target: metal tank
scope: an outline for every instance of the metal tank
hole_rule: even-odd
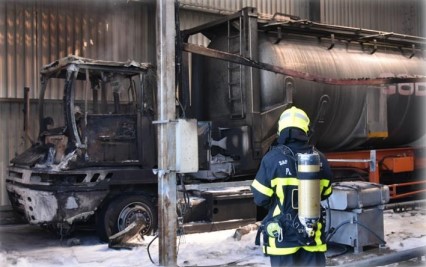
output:
[[[311,119],[314,132],[312,140],[317,147],[325,151],[348,150],[368,147],[380,148],[401,146],[417,140],[425,134],[424,116],[426,100],[426,86],[425,82],[378,85],[332,85],[305,80],[211,58],[195,58],[193,85],[202,85],[193,98],[209,99],[196,112],[201,119],[218,121],[227,126],[248,125],[252,127],[255,150],[257,142],[265,150],[275,134],[278,117],[287,106],[294,105],[305,110]],[[362,79],[382,77],[412,77],[426,75],[426,62],[420,48],[425,46],[425,39],[410,36],[404,37],[396,34],[310,23],[293,17],[276,20],[261,21],[252,9],[242,15],[214,25],[208,25],[200,31],[211,39],[210,48],[242,56],[265,63],[288,69],[333,79]]]
[[[424,123],[422,119],[425,104],[425,84],[399,84],[381,87],[373,86],[335,86],[300,80],[294,80],[293,103],[306,111],[312,119],[317,121],[316,137],[318,147],[328,150],[335,150],[354,149],[361,146],[384,147],[393,147],[406,144],[416,140],[424,134]],[[287,68],[328,77],[339,78],[371,78],[392,75],[425,75],[425,60],[419,57],[408,58],[395,49],[381,49],[372,54],[370,49],[365,49],[359,44],[347,45],[336,45],[331,49],[313,38],[295,38],[291,40],[285,40],[276,45],[272,44],[266,35],[259,40],[260,61],[270,62],[275,65],[281,65]],[[282,77],[262,71],[260,76],[262,107],[264,111],[278,103],[280,87],[284,83]],[[324,114],[318,114],[322,102],[327,108]]]

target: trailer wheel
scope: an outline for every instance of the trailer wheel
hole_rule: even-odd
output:
[[[102,241],[108,241],[108,237],[109,237],[123,230],[138,218],[142,218],[147,222],[147,226],[141,230],[141,235],[149,235],[154,233],[157,227],[157,211],[153,202],[149,200],[146,196],[140,195],[131,195],[127,196],[122,196],[112,200],[100,213],[98,217],[97,227],[98,235]]]

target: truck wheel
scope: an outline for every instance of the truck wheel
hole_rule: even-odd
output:
[[[146,196],[138,195],[130,195],[128,196],[122,196],[112,200],[103,210],[99,215],[97,225],[98,235],[102,241],[108,241],[108,237],[109,237],[123,230],[138,218],[141,218],[148,223],[141,231],[141,235],[149,235],[154,233],[157,227],[157,211],[153,202],[149,200]]]

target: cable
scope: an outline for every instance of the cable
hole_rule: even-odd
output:
[[[335,228],[332,231],[326,238],[326,243],[328,243],[331,238],[337,231],[340,228],[344,225],[350,223],[352,224],[353,223],[357,224],[361,226],[368,231],[373,234],[376,238],[382,242],[382,244],[386,244],[386,242],[377,234],[369,228],[363,224],[357,221],[348,220],[341,223]]]
[[[147,247],[147,249],[148,255],[150,260],[154,265],[159,266],[159,264],[155,263],[152,258],[149,250],[151,245],[152,244],[154,240],[158,238],[158,234],[155,235],[155,236],[150,242]]]
[[[334,258],[340,256],[344,254],[348,251],[348,249],[346,245],[339,244],[334,242],[331,242],[326,245],[330,246],[334,246],[335,247],[342,248],[342,251],[338,252],[337,253],[332,255],[328,255],[327,258]],[[329,252],[329,251],[330,250],[326,251]]]
[[[150,260],[154,265],[159,266],[160,266],[160,265],[154,262],[151,256],[150,251],[150,247],[153,242],[157,239],[159,235],[157,233],[154,238],[150,241],[147,247],[147,252]],[[180,234],[179,236],[179,240],[177,248],[177,255],[179,252],[179,248],[181,241],[181,237],[185,234]]]
[[[190,197],[185,185],[184,180],[184,176],[180,174],[179,173],[180,182],[183,189],[183,195],[184,199],[185,209],[182,210],[182,217],[184,216],[187,211],[188,208],[190,208]]]
[[[186,114],[185,109],[181,102],[180,102],[178,98],[175,99],[175,100],[178,104],[182,112],[182,118],[184,119],[186,118]]]
[[[327,204],[326,209],[325,207],[327,218],[327,219],[326,223],[328,224],[328,228],[326,232],[326,234],[328,234],[331,228],[331,212],[329,198],[326,199]],[[327,212],[328,209],[328,214]]]
[[[191,209],[190,196],[189,192],[186,188],[184,180],[184,175],[179,174],[180,185],[182,186],[183,195],[184,203],[182,204],[179,203],[180,214],[180,218],[178,215],[177,224],[178,227],[177,232],[178,237],[177,252],[176,250],[177,256],[179,253],[180,245],[183,238],[184,240],[185,236],[185,230],[183,226],[184,217],[187,212]]]
[[[335,228],[330,228],[331,232],[329,233],[327,233],[326,242],[327,244],[331,238],[332,238],[339,228],[346,224],[351,223],[351,220],[346,220],[348,221],[345,221],[341,223]]]

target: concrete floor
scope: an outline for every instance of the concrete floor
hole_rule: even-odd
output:
[[[0,210],[0,256],[3,252],[3,257],[6,257],[6,261],[9,266],[34,266],[32,265],[19,265],[18,259],[24,256],[38,258],[42,255],[42,257],[48,257],[54,255],[67,255],[70,257],[84,257],[83,261],[87,260],[87,266],[98,266],[100,259],[105,256],[94,251],[91,255],[89,260],[86,259],[86,255],[85,251],[98,250],[102,246],[93,230],[80,230],[71,238],[61,238],[46,230],[39,227],[26,224],[18,217],[16,217],[12,211],[6,209]],[[382,248],[375,246],[365,247],[363,252],[356,254],[351,246],[337,245],[330,244],[327,253],[327,266],[335,266],[351,264],[395,253],[395,251],[386,247]],[[387,265],[384,266],[426,266],[426,261],[424,256],[400,263]],[[67,266],[58,261],[58,265]],[[130,252],[122,252],[120,257],[125,254]],[[0,263],[3,267],[2,258],[0,257]],[[122,266],[132,266],[123,264]],[[419,244],[420,247],[425,244]]]

